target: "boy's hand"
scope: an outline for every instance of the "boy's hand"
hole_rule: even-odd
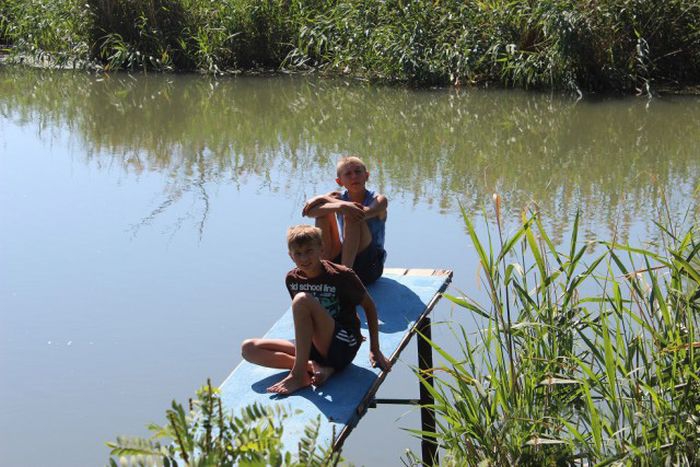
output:
[[[380,350],[374,351],[370,350],[369,355],[369,359],[372,367],[378,367],[384,371],[389,371],[392,365],[388,358],[387,360]]]

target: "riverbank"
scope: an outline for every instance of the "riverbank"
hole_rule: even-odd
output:
[[[11,45],[11,56],[47,61],[57,66],[76,63],[84,67],[101,70],[194,71],[217,74],[254,70],[318,71],[328,74],[420,86],[449,85],[492,85],[533,89],[551,89],[582,93],[608,92],[635,94],[692,89],[700,84],[700,5],[695,0],[576,2],[570,0],[457,2],[435,3],[427,0],[374,2],[367,0],[324,2],[293,0],[168,0],[146,1],[107,0],[86,3],[75,0],[33,1],[7,0],[0,7],[0,41]]]

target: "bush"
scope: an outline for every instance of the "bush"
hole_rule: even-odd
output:
[[[111,451],[110,465],[147,466],[159,465],[174,466],[181,462],[187,466],[215,466],[220,467],[244,465],[291,466],[312,466],[335,465],[339,455],[316,445],[319,425],[307,427],[304,438],[300,442],[295,455],[282,449],[283,420],[288,414],[281,410],[273,410],[256,405],[245,408],[236,416],[224,410],[218,391],[209,382],[197,392],[197,401],[190,401],[189,414],[180,404],[173,401],[171,409],[166,411],[167,425],[148,425],[153,434],[152,438],[118,437],[116,441],[107,443]]]

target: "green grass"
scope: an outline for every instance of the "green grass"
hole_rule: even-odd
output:
[[[443,465],[697,465],[700,436],[700,247],[696,227],[683,234],[661,225],[662,242],[644,249],[604,241],[605,252],[596,256],[586,254],[589,245],[578,240],[578,216],[567,246],[556,248],[536,216],[524,218],[521,228],[507,239],[501,236],[499,213],[497,219],[498,231],[480,239],[466,212],[463,219],[480,261],[482,282],[489,295],[485,305],[465,296],[447,297],[475,315],[478,331],[470,334],[458,326],[453,329],[461,349],[455,356],[432,343],[446,364],[433,370],[437,382],[433,392],[440,427],[432,436],[444,450]]]
[[[696,85],[700,75],[700,4],[695,0],[540,0],[484,0],[464,2],[367,0],[321,2],[316,0],[104,0],[81,2],[75,0],[3,0],[0,4],[0,41],[11,45],[16,57],[33,57],[61,65],[70,62],[89,64],[101,69],[196,70],[211,73],[266,69],[316,70],[362,78],[419,85],[474,84],[496,83],[505,86],[568,90],[576,92],[614,91],[648,93],[659,87]]]

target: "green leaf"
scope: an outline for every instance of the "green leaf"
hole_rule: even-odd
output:
[[[460,204],[460,208],[465,225],[466,226],[473,245],[481,262],[482,266],[487,272],[487,274],[492,275],[492,266],[486,253],[479,239],[473,224],[470,219],[464,207]]]
[[[443,296],[454,303],[462,307],[472,311],[486,318],[489,318],[489,314],[486,311],[469,301],[468,297],[458,297],[444,292]]]
[[[540,279],[543,284],[547,277],[546,265],[540,251],[539,245],[538,245],[531,228],[525,219],[523,219],[525,227],[524,227],[526,239],[529,246],[531,252],[535,260],[538,269],[540,274]]]
[[[527,220],[524,224],[514,235],[509,238],[502,248],[501,251],[496,259],[496,263],[500,263],[512,249],[517,243],[525,233],[527,229],[529,229],[532,223],[533,219]]]

